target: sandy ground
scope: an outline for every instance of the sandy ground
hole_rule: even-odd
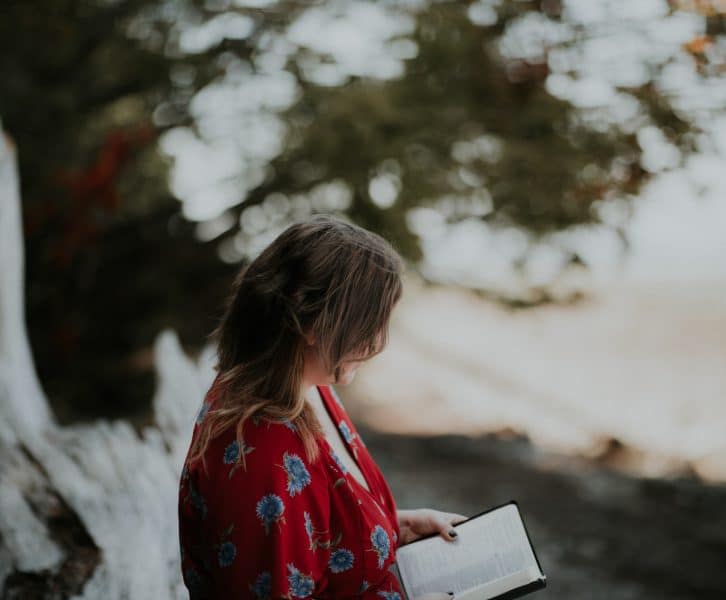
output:
[[[695,478],[664,480],[634,478],[588,460],[543,452],[523,439],[500,440],[493,436],[404,436],[381,433],[359,426],[358,431],[387,478],[400,508],[432,508],[472,515],[512,499],[517,500],[536,553],[548,581],[547,587],[527,597],[543,599],[604,600],[724,599],[726,595],[726,485],[704,485]]]
[[[394,433],[443,434],[472,434],[509,429],[526,434],[539,447],[573,455],[609,457],[612,464],[633,473],[659,477],[692,468],[705,481],[726,481],[726,308],[722,288],[668,284],[614,285],[571,305],[549,305],[523,310],[506,309],[464,288],[428,285],[409,272],[404,294],[392,317],[388,349],[360,368],[352,384],[337,387],[354,419],[377,430]]]

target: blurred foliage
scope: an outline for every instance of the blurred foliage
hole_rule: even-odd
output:
[[[140,0],[109,2],[83,0],[39,0],[35,2],[5,1],[0,11],[0,117],[19,148],[27,258],[27,317],[40,375],[61,419],[143,413],[153,389],[150,343],[162,327],[173,327],[191,352],[198,348],[211,328],[234,267],[217,260],[217,243],[237,230],[204,244],[194,238],[194,224],[184,220],[167,186],[168,162],[154,144],[161,131],[180,125],[195,126],[186,109],[195,91],[224,74],[218,58],[229,53],[250,60],[259,37],[268,31],[280,31],[312,2],[280,2],[268,8],[234,9],[255,17],[255,33],[243,40],[226,39],[204,52],[186,56],[172,41],[174,25],[181,20],[203,21],[216,13],[213,2]],[[319,87],[305,80],[293,60],[288,65],[304,91],[301,99],[284,114],[293,141],[270,165],[272,175],[240,202],[233,215],[264,200],[271,192],[298,193],[339,177],[350,184],[354,194],[349,214],[355,221],[388,237],[412,263],[421,257],[418,239],[406,226],[406,211],[414,206],[434,205],[441,196],[470,193],[480,180],[491,196],[492,208],[480,217],[496,223],[515,223],[540,233],[594,219],[593,203],[612,194],[635,194],[647,175],[639,166],[639,147],[634,136],[590,130],[573,118],[573,107],[545,92],[546,64],[506,60],[497,53],[495,42],[510,21],[527,11],[544,10],[551,19],[559,19],[559,2],[504,2],[496,26],[477,27],[466,17],[467,2],[439,2],[420,12],[412,37],[419,49],[402,78],[386,81],[356,77],[339,87]],[[654,123],[682,148],[689,145],[689,127],[649,85],[635,91]],[[386,162],[398,167],[403,189],[391,208],[380,208],[369,198],[369,179]],[[489,135],[502,142],[497,160],[473,159],[464,166],[451,155],[455,141]],[[128,26],[141,15],[148,30],[145,36],[129,37]],[[190,86],[174,83],[179,70],[192,74]]]
[[[380,220],[368,214],[381,212],[369,204],[367,181],[380,163],[392,157],[403,169],[403,189],[395,205],[385,212],[388,231],[396,232],[399,243],[407,237],[404,216],[409,207],[430,204],[443,195],[460,193],[466,186],[457,173],[461,165],[451,156],[454,141],[489,134],[502,142],[501,156],[493,162],[478,158],[466,167],[485,183],[493,199],[493,211],[482,218],[517,223],[537,231],[558,228],[591,219],[590,205],[620,184],[608,178],[584,185],[581,181],[582,170],[591,163],[606,174],[614,158],[627,156],[631,173],[626,183],[642,176],[637,163],[639,148],[633,138],[619,138],[577,127],[570,122],[571,106],[545,93],[542,83],[547,71],[544,65],[519,63],[519,81],[512,82],[493,45],[503,26],[485,28],[472,25],[459,4],[441,3],[421,15],[413,38],[419,48],[418,56],[409,62],[405,77],[379,84],[356,78],[349,85],[331,90],[308,85],[305,100],[291,110],[289,122],[314,123],[298,133],[303,142],[273,162],[277,172],[286,174],[297,161],[310,161],[322,174],[321,180],[340,177],[352,184],[357,194],[352,211],[356,219],[367,224]],[[410,254],[415,254],[414,244],[405,244]],[[523,11],[527,3],[518,3]],[[264,192],[273,190],[274,182]]]
[[[175,97],[168,73],[178,62],[197,62],[200,86],[214,75],[214,67],[203,57],[171,58],[129,39],[124,32],[125,22],[150,3],[146,0],[111,3],[54,0],[45,2],[6,2],[0,10],[0,75],[3,82],[0,105],[3,126],[17,142],[26,240],[26,298],[29,333],[39,375],[61,421],[100,416],[144,415],[154,387],[150,345],[162,326],[174,327],[191,350],[197,347],[212,323],[211,316],[232,269],[217,260],[214,247],[193,240],[193,226],[179,217],[178,203],[167,188],[167,165],[153,143],[161,130],[149,117],[162,98]]]

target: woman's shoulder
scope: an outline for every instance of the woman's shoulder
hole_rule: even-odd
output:
[[[261,415],[257,414],[248,417],[244,420],[241,430],[241,436],[247,449],[247,453],[251,453],[253,447],[260,450],[266,454],[277,449],[288,449],[302,447],[302,441],[297,432],[296,426],[290,421],[275,421]],[[237,432],[238,428],[236,423],[230,423],[226,429],[216,436],[209,448],[215,445],[218,451],[221,447],[226,449],[237,440]]]
[[[270,419],[260,412],[244,418],[241,429],[241,436],[243,440],[244,450],[248,453],[252,451],[252,446],[266,452],[283,447],[295,447],[302,441],[298,435],[296,427],[290,420],[276,421]],[[214,438],[210,440],[205,455],[208,459],[215,455],[230,458],[240,444],[237,440],[238,422],[231,420],[222,432],[216,434]],[[220,387],[216,378],[215,381],[207,393],[195,420],[193,437],[198,435],[208,417],[219,408]]]
[[[200,458],[188,466],[194,471],[203,471],[205,478],[216,479],[223,474],[227,480],[248,477],[264,478],[275,465],[282,464],[283,460],[298,461],[308,469],[316,469],[321,461],[315,461],[314,465],[308,461],[306,448],[297,426],[291,419],[274,419],[263,412],[258,412],[245,418],[239,428],[239,421],[231,420],[224,429],[209,440],[204,452],[204,460]],[[193,438],[198,437],[202,428],[219,407],[219,386],[216,379],[207,394],[197,418],[194,428]]]
[[[231,425],[211,441],[205,453],[208,475],[211,480],[222,476],[228,481],[235,479],[267,479],[278,467],[291,468],[297,465],[309,471],[319,471],[319,460],[312,464],[308,459],[304,443],[297,431],[297,426],[290,421],[275,421],[262,416],[255,415],[247,418],[243,423],[241,439],[237,437],[237,426]],[[244,453],[244,465],[241,461]]]

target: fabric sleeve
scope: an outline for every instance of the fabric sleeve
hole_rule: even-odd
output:
[[[179,526],[180,558],[183,582],[189,593],[190,600],[207,600],[213,598],[208,571],[208,564],[205,559],[202,535],[204,520],[207,516],[207,508],[199,493],[195,482],[185,461],[180,481],[178,510]]]
[[[248,469],[231,463],[240,450],[236,441],[230,441],[222,454],[222,467],[218,472],[218,489],[223,490],[219,503],[216,538],[212,540],[217,592],[238,598],[312,598],[324,591],[328,584],[326,573],[330,556],[329,524],[330,520],[330,501],[327,473],[319,464],[311,465],[306,458],[302,441],[288,424],[271,423],[259,422],[254,435],[246,436],[244,447]]]

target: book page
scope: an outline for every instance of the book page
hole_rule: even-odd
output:
[[[413,542],[397,548],[397,564],[401,578],[411,600],[428,593],[453,592],[460,597],[467,591],[473,592],[478,587],[476,598],[487,598],[536,580],[541,575],[516,504],[511,503],[454,526],[459,535],[453,543],[437,536]],[[486,584],[498,583],[489,586],[490,592],[486,592]]]
[[[541,570],[537,567],[530,567],[529,569],[516,572],[472,588],[466,591],[456,594],[455,600],[486,600],[493,598],[510,590],[521,587],[539,578]]]

